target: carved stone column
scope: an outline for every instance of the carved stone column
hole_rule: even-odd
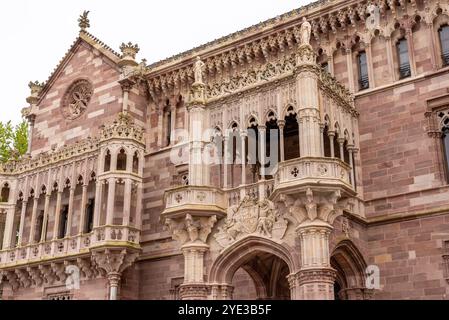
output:
[[[106,221],[106,225],[113,225],[114,214],[115,206],[115,196],[116,182],[116,178],[109,178],[108,181],[108,187],[107,204]]]
[[[36,194],[33,200],[33,205],[31,221],[31,225],[29,237],[29,241],[28,241],[30,244],[35,242],[36,224],[37,218],[37,214],[38,202],[39,196]]]
[[[297,98],[299,106],[298,116],[297,114],[299,129],[300,157],[321,157],[321,135],[320,122],[319,99],[319,92],[317,75],[312,71],[316,64],[316,55],[310,45],[301,45],[298,51],[297,58],[296,80],[297,84]]]
[[[57,193],[56,206],[54,216],[55,214],[54,221],[53,236],[53,240],[59,239],[58,238],[59,234],[59,228],[61,211],[62,191],[58,190]]]
[[[24,199],[22,202],[21,214],[20,219],[19,230],[18,245],[21,246],[24,244],[23,239],[24,228],[25,222],[25,217],[28,201]]]
[[[79,229],[78,231],[80,235],[81,234],[84,232],[85,221],[86,217],[86,212],[87,198],[88,186],[87,184],[83,184],[82,189],[82,197],[80,210]]]
[[[211,232],[213,227],[217,221],[217,217],[214,215],[210,217],[193,217],[188,213],[185,218],[176,219],[167,218],[165,222],[168,228],[172,233],[173,239],[179,241],[182,245],[181,249],[183,253],[185,263],[184,268],[184,282],[181,286],[180,291],[181,299],[186,300],[206,300],[208,292],[208,287],[204,281],[204,255],[209,249],[207,243],[207,239]]]
[[[279,119],[278,124],[280,135],[280,161],[283,162],[285,161],[285,157],[284,136],[285,120],[280,120]]]
[[[50,200],[51,194],[49,190],[45,196],[44,213],[43,222],[40,239],[41,239],[41,241],[45,242],[47,237],[47,225],[49,213]]]
[[[306,300],[330,300],[334,299],[334,284],[336,276],[336,271],[330,266],[329,237],[333,229],[333,223],[337,217],[343,214],[343,209],[347,207],[349,199],[341,199],[341,191],[314,191],[310,188],[304,193],[300,193],[293,196],[288,195],[280,197],[290,214],[292,219],[297,221],[296,230],[300,243],[301,268],[298,272],[289,276],[290,287],[293,299]]]
[[[120,285],[121,276],[123,271],[132,265],[138,256],[138,253],[133,251],[129,251],[125,249],[106,249],[103,251],[92,251],[92,262],[99,268],[103,269],[106,273],[108,281],[109,287],[109,300],[118,300],[118,289]]]
[[[69,237],[71,236],[73,216],[75,202],[74,200],[75,190],[75,186],[74,186],[70,188],[69,199],[68,214],[67,223],[66,236]]]

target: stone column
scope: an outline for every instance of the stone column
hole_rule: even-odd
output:
[[[118,300],[118,289],[120,285],[121,276],[124,270],[125,270],[132,265],[138,256],[138,252],[128,251],[125,249],[104,249],[106,250],[94,251],[92,253],[92,259],[97,267],[103,269],[106,273],[108,281],[108,292],[109,300]]]
[[[61,211],[62,191],[58,190],[57,195],[56,204],[54,221],[53,236],[53,240],[59,239],[58,238],[59,232],[59,228]]]
[[[297,92],[297,99],[299,106],[299,110],[297,116],[299,128],[300,157],[321,157],[320,119],[319,102],[319,92],[317,74],[311,70],[310,66],[316,66],[316,55],[310,45],[301,45],[298,51],[297,58],[297,70],[296,74]]]
[[[387,55],[389,70],[395,70],[394,63],[392,48],[391,37],[389,36],[388,35],[385,39]],[[390,72],[391,77],[390,77],[392,82],[396,81],[396,75],[395,77],[396,72]]]
[[[44,213],[42,230],[40,239],[41,239],[42,242],[45,242],[47,238],[47,228],[49,213],[49,209],[51,194],[50,192],[47,192],[46,197],[45,195]]]
[[[325,156],[324,143],[324,138],[325,140],[324,133],[325,125],[323,124],[320,125],[321,142],[321,156],[323,157]]]
[[[368,76],[369,84],[370,88],[375,88],[376,86],[374,77],[373,62],[372,55],[371,44],[367,44],[366,47],[366,52],[368,71]]]
[[[33,130],[34,132],[35,117],[34,115],[30,115],[28,118],[29,122],[29,130],[27,154],[30,155],[31,155],[32,146]]]
[[[106,220],[106,225],[113,225],[114,214],[115,206],[115,199],[116,179],[114,178],[109,178],[108,181],[108,194],[107,199]]]
[[[68,213],[67,218],[67,222],[66,237],[70,237],[71,235],[72,224],[74,208],[75,202],[74,204],[75,187],[71,187],[70,189],[69,198]]]
[[[132,180],[130,179],[125,179],[124,200],[124,205],[123,210],[124,208],[123,217],[123,225],[125,226],[129,226],[130,224],[131,205],[132,187]]]
[[[353,92],[355,91],[354,78],[353,67],[352,54],[352,50],[349,48],[345,50],[345,51],[347,63],[348,77],[348,83],[349,89],[352,93]]]
[[[328,134],[330,142],[331,157],[334,158],[335,158],[335,150],[334,146],[335,132],[329,131]]]
[[[344,145],[345,139],[343,138],[338,138],[337,141],[339,145],[340,151],[340,158],[343,162],[345,161],[344,156]]]
[[[122,88],[123,93],[123,97],[122,110],[123,114],[127,114],[128,112],[129,97],[129,93],[133,86],[134,86],[135,82],[130,79],[124,79],[120,81],[119,82]]]
[[[215,215],[208,217],[192,217],[189,213],[185,217],[179,218],[166,218],[164,222],[173,235],[173,239],[179,241],[182,245],[181,249],[183,253],[185,262],[184,268],[184,282],[181,286],[180,291],[181,298],[184,300],[205,300],[207,297],[207,286],[204,280],[204,255],[209,249],[209,245],[207,245],[207,240],[217,220]]]
[[[411,28],[407,28],[405,37],[407,40],[408,50],[410,61],[411,76],[413,77],[416,76],[416,61],[414,52],[414,48],[413,33]]]
[[[31,222],[29,239],[28,243],[35,243],[36,226],[37,214],[38,202],[39,198],[36,194],[33,200],[33,205]]]
[[[260,149],[259,154],[261,166],[260,168],[261,180],[265,180],[265,176],[266,170],[265,171],[266,157],[266,127],[264,126],[260,126],[258,127],[259,137],[259,143]]]
[[[111,154],[111,164],[110,171],[117,171],[117,158],[119,150],[115,149],[114,150],[110,150]]]
[[[79,230],[78,232],[80,235],[83,234],[84,230],[85,221],[86,215],[87,195],[88,189],[88,185],[84,184],[83,183],[82,190],[82,196],[80,212],[79,226]]]
[[[349,158],[349,163],[351,168],[350,173],[350,179],[351,185],[355,187],[354,167],[354,161],[353,157],[354,151],[354,146],[348,146]]]
[[[99,227],[100,225],[101,212],[103,187],[103,180],[97,180],[96,183],[95,199],[94,218],[94,228]]]
[[[142,196],[143,198],[142,184],[140,183],[138,183],[137,190],[137,194],[136,199],[137,203],[136,206],[136,210],[135,227],[140,230],[142,227]]]
[[[226,189],[228,188],[228,170],[229,154],[228,156],[229,150],[228,146],[229,138],[229,137],[225,135],[223,137],[224,145],[223,164],[223,188]]]
[[[4,250],[7,249],[11,248],[11,242],[13,234],[14,225],[15,207],[14,205],[14,207],[7,209],[7,212],[5,224],[5,229],[3,241],[3,248],[0,248]]]
[[[158,140],[158,144],[159,148],[162,148],[164,146],[163,143],[165,137],[164,136],[163,127],[164,118],[164,114],[163,110],[158,110],[158,135],[159,139]]]
[[[297,297],[302,300],[334,300],[334,284],[336,276],[336,272],[330,265],[329,242],[329,236],[332,230],[332,226],[319,220],[315,221],[306,223],[299,227],[297,231],[301,244],[301,262],[302,260],[301,270],[296,274],[297,288]]]
[[[242,130],[241,135],[241,152],[242,170],[241,181],[241,185],[246,185],[246,164],[247,160],[246,151],[246,144],[247,132]]]
[[[21,246],[24,244],[23,240],[24,226],[25,222],[25,218],[27,206],[28,201],[27,200],[23,200],[22,203],[21,214],[20,219],[19,230],[18,245]]]
[[[209,246],[205,244],[200,243],[198,244],[189,244],[183,247],[182,250],[184,257],[185,264],[184,277],[184,282],[180,290],[180,294],[183,300],[205,300],[207,297],[207,288],[204,284],[204,254],[209,250]]]
[[[280,161],[283,162],[285,161],[285,157],[284,142],[284,136],[285,120],[279,120],[278,123],[280,135]]]

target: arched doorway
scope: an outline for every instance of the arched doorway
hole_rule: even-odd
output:
[[[331,265],[337,272],[337,276],[334,287],[335,300],[366,300],[371,298],[373,291],[366,288],[366,273],[367,265],[362,255],[355,245],[350,240],[344,240],[337,245],[334,250],[331,257]]]
[[[292,255],[290,249],[283,245],[279,244],[267,239],[254,236],[250,236],[238,242],[238,243],[227,249],[217,258],[211,269],[210,276],[210,282],[215,287],[215,291],[213,295],[214,299],[257,300],[287,300],[291,298],[290,288],[288,280],[288,276],[297,270],[295,260]]]

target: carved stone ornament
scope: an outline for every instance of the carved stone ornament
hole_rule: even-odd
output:
[[[64,96],[63,101],[62,108],[62,112],[65,118],[69,120],[74,120],[81,116],[86,110],[93,94],[93,88],[89,81],[83,79],[75,82],[69,87]]]
[[[224,225],[218,228],[218,233],[214,236],[216,240],[222,247],[226,247],[237,241],[247,235],[256,234],[265,237],[272,238],[276,240],[281,240],[285,235],[288,225],[287,221],[277,213],[272,202],[266,199],[259,201],[253,197],[248,196],[237,206],[233,206],[228,209],[228,214],[226,219]]]

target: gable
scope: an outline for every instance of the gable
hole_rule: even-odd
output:
[[[32,145],[32,155],[51,150],[86,138],[90,136],[96,136],[101,125],[113,119],[115,115],[121,111],[122,90],[118,82],[120,73],[113,55],[106,56],[101,48],[97,48],[90,43],[79,38],[48,81],[44,89],[36,110],[36,115]],[[89,94],[90,100],[78,116],[70,116],[67,110],[68,101],[73,94],[72,89],[76,91],[80,83],[85,84],[92,89]]]

